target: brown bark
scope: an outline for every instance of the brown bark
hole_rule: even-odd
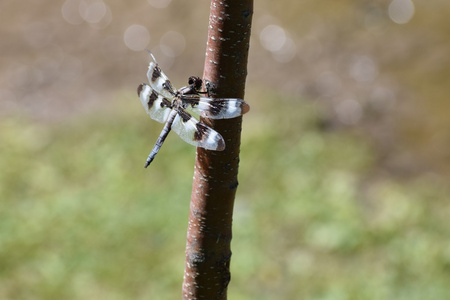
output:
[[[186,250],[186,260],[183,287],[183,299],[227,299],[227,287],[230,280],[230,272],[229,268],[231,255],[230,244],[232,236],[232,218],[235,194],[238,184],[237,176],[238,172],[242,116],[234,119],[213,121],[208,119],[201,120],[221,133],[226,143],[226,148],[223,152],[210,151],[197,147],[197,152],[191,201]],[[203,78],[211,97],[238,98],[243,98],[247,71],[247,63],[253,7],[253,0],[212,0],[210,15],[204,74]]]

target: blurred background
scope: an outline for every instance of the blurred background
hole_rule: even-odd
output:
[[[450,232],[449,221],[450,135],[449,100],[450,2],[441,0],[315,1],[255,1],[246,95],[252,110],[244,117],[238,194],[235,207],[229,299],[450,299]],[[148,170],[142,167],[163,126],[147,117],[136,95],[137,85],[145,81],[149,57],[145,49],[151,50],[175,87],[182,87],[190,75],[202,75],[209,14],[209,1],[161,0],[103,1],[99,0],[27,1],[0,0],[0,299],[180,299],[184,264],[184,251],[195,150],[172,133]]]

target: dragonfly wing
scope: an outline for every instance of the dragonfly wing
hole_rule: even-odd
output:
[[[159,94],[147,84],[144,83],[138,86],[138,94],[140,98],[142,104],[144,108],[151,118],[161,123],[165,123],[167,120],[171,110],[172,105],[170,101],[166,98]]]
[[[149,82],[151,87],[161,95],[167,98],[172,98],[175,94],[175,90],[172,85],[168,78],[156,62],[152,61],[149,64],[147,75]]]
[[[183,99],[193,111],[205,117],[212,119],[228,119],[237,117],[242,115],[249,111],[250,107],[244,100],[237,98],[215,98],[203,97],[196,95],[187,95],[182,97],[182,101]]]
[[[221,151],[225,150],[225,143],[223,137],[217,132],[211,128],[202,123],[197,120],[184,110],[179,109],[178,114],[175,118],[171,128],[186,142],[192,145],[210,150]]]

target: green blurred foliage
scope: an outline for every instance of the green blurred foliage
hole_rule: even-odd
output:
[[[235,205],[232,268],[232,279],[229,289],[229,299],[450,299],[450,243],[448,187],[438,175],[427,174],[409,179],[397,179],[376,169],[376,155],[363,135],[324,127],[320,110],[315,104],[251,89],[246,95],[259,101],[245,117],[241,150],[240,181]],[[141,110],[129,105],[136,97],[126,94],[111,102],[109,111],[57,123],[39,123],[25,117],[8,117],[0,119],[0,299],[180,299],[184,264],[184,251],[195,149],[172,133],[149,169],[142,168],[146,157],[161,128],[160,124],[147,119]]]

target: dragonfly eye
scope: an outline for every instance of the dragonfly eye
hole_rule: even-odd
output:
[[[188,84],[194,87],[195,90],[199,91],[201,89],[202,83],[202,79],[196,76],[191,76],[190,78],[189,76]]]

